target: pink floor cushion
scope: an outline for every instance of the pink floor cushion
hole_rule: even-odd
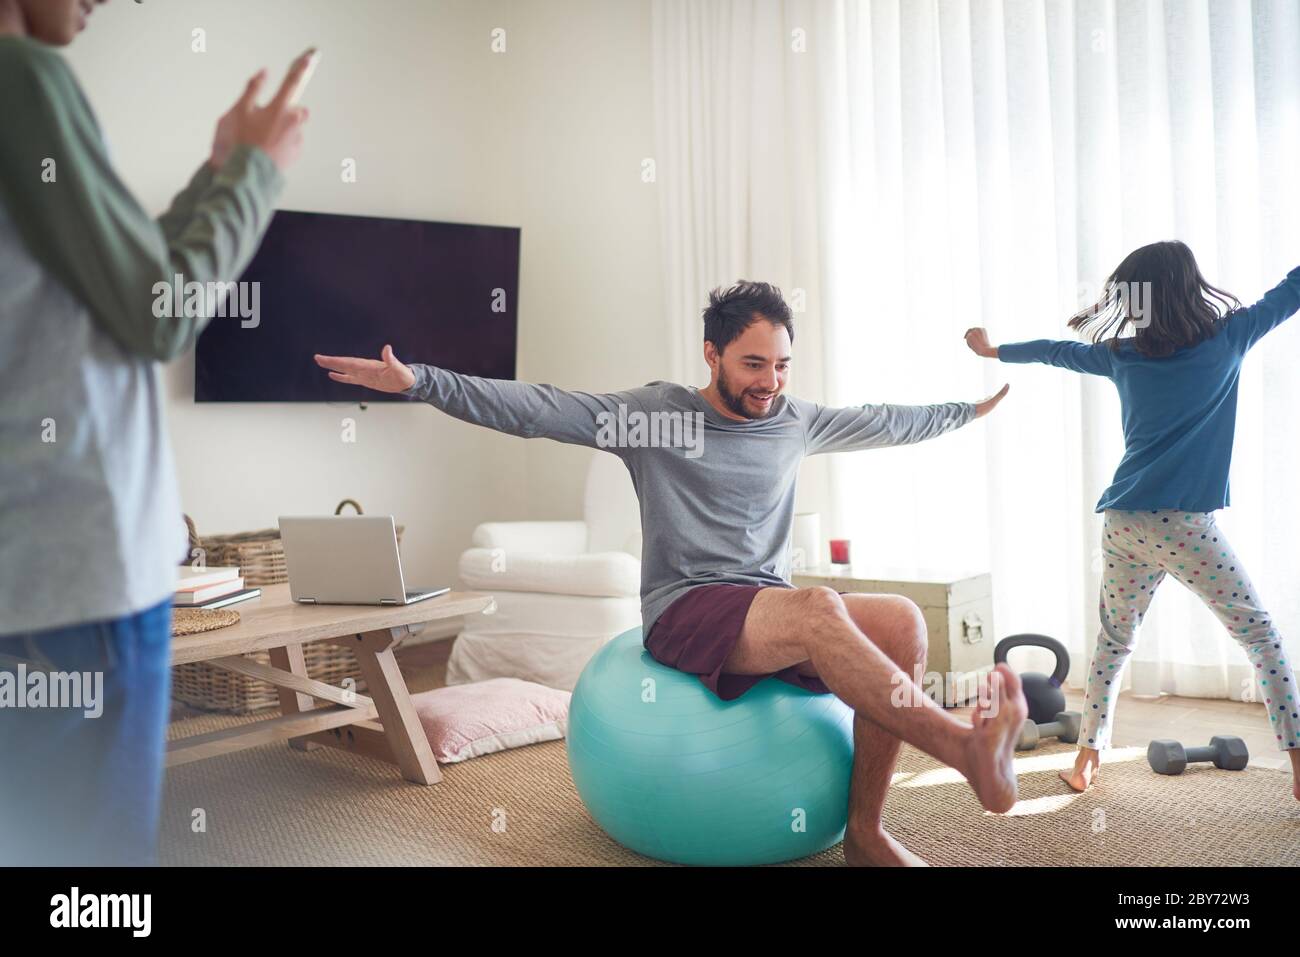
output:
[[[412,701],[438,763],[451,763],[528,744],[563,739],[566,733],[571,692],[550,688],[537,683],[514,678],[495,678],[487,680],[434,689],[412,695]]]

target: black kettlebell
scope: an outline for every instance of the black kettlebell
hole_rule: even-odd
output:
[[[1050,637],[1033,634],[1020,634],[1007,637],[998,642],[994,650],[994,663],[1006,663],[1009,650],[1016,647],[1029,646],[1046,648],[1056,656],[1056,667],[1050,676],[1035,672],[1019,673],[1028,709],[1028,718],[1038,724],[1052,722],[1058,714],[1066,710],[1065,696],[1060,688],[1069,671],[1069,655],[1063,644]]]

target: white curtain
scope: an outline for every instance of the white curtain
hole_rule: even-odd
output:
[[[1064,324],[1130,249],[1158,239],[1180,238],[1192,246],[1208,279],[1251,303],[1300,261],[1300,4],[1293,0],[657,0],[653,5],[657,184],[661,194],[665,275],[678,382],[704,383],[700,314],[708,289],[742,277],[775,281],[795,303],[797,328],[791,390],[834,405],[975,399],[1011,381],[1012,393],[992,417],[945,438],[913,448],[835,456],[806,465],[800,507],[823,511],[823,530],[853,538],[855,559],[879,568],[992,571],[997,636],[1028,630],[1057,636],[1072,651],[1072,684],[1082,677],[1099,628],[1100,517],[1092,511],[1122,454],[1118,401],[1109,382],[1045,367],[1000,365],[967,353],[960,334],[969,326],[986,325],[995,343],[1071,336]],[[1248,359],[1242,379],[1230,507],[1219,517],[1293,652],[1300,647],[1300,499],[1297,495],[1300,319],[1267,336]],[[1248,699],[1256,692],[1246,657],[1207,610],[1170,578],[1156,595],[1125,682],[1134,692]],[[1046,658],[1015,658],[1014,665],[1044,669]]]

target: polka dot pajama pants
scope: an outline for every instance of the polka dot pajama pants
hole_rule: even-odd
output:
[[[1079,744],[1100,750],[1109,747],[1118,689],[1140,625],[1156,589],[1168,573],[1204,601],[1249,655],[1280,751],[1300,748],[1300,695],[1280,638],[1238,558],[1215,522],[1214,514],[1164,510],[1139,512],[1108,510],[1104,512],[1103,549],[1104,562],[1100,606],[1102,629],[1089,671]]]

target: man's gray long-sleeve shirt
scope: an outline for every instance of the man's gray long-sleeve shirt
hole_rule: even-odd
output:
[[[660,381],[625,391],[601,394],[562,390],[554,386],[468,376],[424,364],[412,364],[417,381],[406,393],[462,420],[525,438],[548,438],[607,451],[618,456],[628,468],[639,500],[643,535],[641,582],[643,636],[675,599],[693,587],[717,582],[789,588],[789,551],[798,469],[803,456],[916,443],[963,426],[975,418],[975,405],[963,402],[919,406],[869,405],[832,408],[787,395],[779,396],[767,418],[740,422],[723,417],[696,388]]]

